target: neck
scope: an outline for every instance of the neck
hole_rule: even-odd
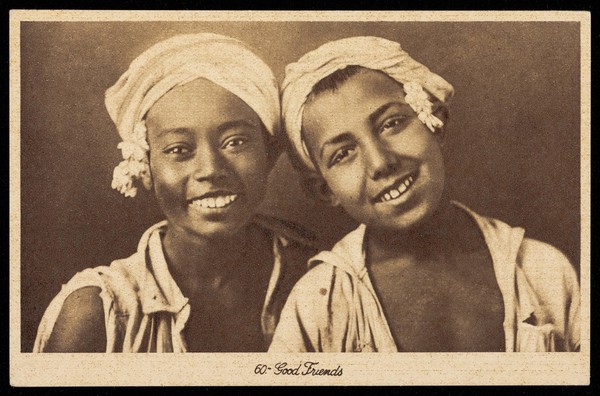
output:
[[[195,235],[191,235],[187,232],[174,227],[168,227],[163,239],[163,248],[171,274],[184,293],[193,293],[199,286],[201,282],[209,283],[229,277],[234,268],[233,264],[239,262],[242,255],[247,233],[245,227],[231,236],[220,238],[206,238]]]
[[[393,258],[417,259],[426,255],[434,254],[435,251],[452,232],[450,229],[453,223],[452,219],[453,215],[452,206],[448,197],[444,194],[437,209],[434,213],[417,225],[408,230],[401,232],[384,229],[367,229],[367,253],[370,262],[378,262]]]

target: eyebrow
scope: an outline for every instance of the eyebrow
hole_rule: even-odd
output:
[[[395,105],[404,106],[408,106],[406,105],[408,104],[397,101],[392,101],[394,102],[389,102],[385,104],[384,104],[371,113],[368,117],[370,124],[374,124],[380,116],[386,112],[389,108]]]
[[[170,133],[180,134],[180,135],[184,134],[188,132],[188,128],[182,127],[179,127],[175,128],[171,128],[163,130],[162,130],[158,133],[157,138],[160,138]]]
[[[240,119],[238,120],[227,121],[219,125],[216,129],[217,133],[222,133],[227,130],[241,127],[245,127],[258,128],[259,126],[252,122],[244,119]],[[184,134],[188,132],[191,128],[183,127],[177,127],[163,130],[158,133],[159,138],[169,133]]]
[[[407,104],[397,101],[393,101],[384,104],[379,107],[368,116],[370,124],[374,124],[378,118],[394,105],[404,106]],[[351,139],[352,135],[350,132],[345,132],[330,139],[324,142],[321,147],[319,155],[322,160],[323,156],[323,152],[327,145],[334,145],[350,139]]]
[[[248,120],[242,119],[238,119],[240,120],[236,120],[228,121],[218,126],[216,130],[220,133],[221,133],[230,129],[233,129],[241,127],[259,128],[259,126],[252,122]]]
[[[323,154],[326,147],[325,146],[338,144],[351,139],[353,135],[349,132],[345,132],[345,133],[340,134],[328,140],[323,143],[320,149],[319,155],[322,160],[323,158]]]

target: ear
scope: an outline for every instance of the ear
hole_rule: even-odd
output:
[[[441,106],[435,110],[434,115],[438,118],[443,122],[443,127],[435,129],[435,137],[439,144],[443,147],[445,143],[446,139],[446,131],[448,126],[449,120],[449,115],[448,110],[446,106]]]
[[[317,174],[312,173],[304,176],[302,183],[305,190],[313,197],[331,206],[337,206],[341,204],[335,195],[334,195],[325,181],[321,176]]]

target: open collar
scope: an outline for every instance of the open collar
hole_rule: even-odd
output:
[[[167,221],[162,221],[149,228],[143,235],[138,245],[138,254],[143,259],[140,264],[144,265],[138,276],[138,283],[140,287],[140,301],[144,314],[149,314],[159,312],[167,312],[175,314],[179,313],[188,303],[188,298],[184,297],[180,289],[171,275],[164,255],[161,237],[167,226]]]

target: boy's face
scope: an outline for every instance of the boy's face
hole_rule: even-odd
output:
[[[146,118],[150,151],[150,168],[157,200],[169,223],[168,227],[206,238],[230,236],[246,225],[265,195],[268,175],[271,165],[268,156],[265,134],[259,117],[246,103],[227,90],[205,79],[198,79],[173,89],[163,96],[149,111]]]
[[[334,91],[327,91],[319,94],[306,104],[303,117],[304,138],[309,152],[331,192],[333,204],[340,204],[355,219],[373,228],[395,231],[406,231],[430,216],[438,207],[444,188],[445,177],[443,157],[438,140],[418,119],[415,113],[404,100],[405,94],[401,85],[383,73],[366,70],[351,77]]]

